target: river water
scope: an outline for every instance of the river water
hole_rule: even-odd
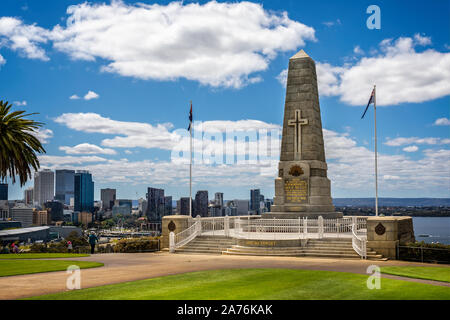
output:
[[[428,243],[438,242],[444,244],[450,244],[450,217],[413,217],[413,224],[416,241],[424,241]],[[429,235],[428,237],[420,236],[421,235]]]

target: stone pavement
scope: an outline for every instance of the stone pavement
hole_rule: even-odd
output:
[[[291,257],[238,256],[212,255],[170,254],[165,252],[158,253],[98,254],[89,257],[81,258],[64,259],[64,260],[93,261],[104,263],[104,267],[81,270],[81,287],[85,288],[117,283],[139,280],[168,275],[197,271],[234,268],[281,268],[336,271],[365,274],[368,266],[374,264],[381,266],[440,266],[435,265],[397,261],[378,261]],[[63,271],[7,277],[0,277],[0,299],[14,299],[58,292],[65,291],[68,274]],[[441,282],[406,278],[388,275],[382,275],[382,277],[445,286],[450,288],[450,284]]]

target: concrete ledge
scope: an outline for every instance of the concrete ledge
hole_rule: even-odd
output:
[[[262,216],[263,219],[296,219],[305,217],[309,218],[316,219],[320,216],[321,216],[325,219],[343,218],[343,213],[341,212],[269,212],[267,213],[263,213]]]

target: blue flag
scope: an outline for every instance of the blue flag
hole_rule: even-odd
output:
[[[370,104],[374,103],[374,100],[375,96],[374,98],[375,93],[375,89],[373,89],[368,103],[366,108],[361,118],[362,119],[363,119],[367,111]]]
[[[191,129],[192,122],[193,118],[192,111],[192,102],[191,102],[189,115],[189,119],[190,123],[189,121],[188,131],[192,130]]]

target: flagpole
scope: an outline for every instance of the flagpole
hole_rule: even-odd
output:
[[[376,85],[374,85],[374,118],[375,126],[374,124],[375,136],[375,185],[376,191],[375,208],[376,216],[378,216],[378,175],[377,156],[377,131],[376,112]]]
[[[190,200],[189,205],[189,214],[192,218],[192,135],[193,127],[191,123],[190,134],[190,173],[189,188],[190,186],[189,197]],[[192,111],[192,101],[190,101],[191,109]]]

